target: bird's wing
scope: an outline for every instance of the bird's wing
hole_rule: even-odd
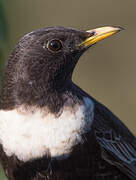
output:
[[[96,137],[96,139],[101,149],[101,156],[103,160],[108,162],[108,164],[111,164],[111,167],[117,167],[121,172],[132,180],[136,180],[136,139],[133,135],[123,123],[110,111],[104,106],[98,102],[93,98],[90,96],[80,88],[77,85],[73,84],[74,91],[76,88],[76,92],[82,95],[82,96],[86,96],[90,98],[94,101],[95,105],[94,111],[94,125]]]
[[[95,104],[95,114],[94,121],[96,136],[96,138],[100,146],[103,159],[112,165],[116,166],[117,168],[125,174],[132,180],[136,180],[136,139],[123,123],[105,107],[96,101]]]

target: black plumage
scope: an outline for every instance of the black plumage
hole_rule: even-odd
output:
[[[64,105],[68,108],[74,107],[75,104],[82,105],[84,97],[91,99],[94,104],[94,116],[92,126],[89,132],[83,133],[82,136],[83,142],[73,146],[68,158],[52,158],[50,150],[47,149],[46,155],[25,161],[19,159],[16,153],[11,155],[7,155],[0,136],[0,158],[7,177],[11,180],[91,180],[136,180],[136,139],[128,129],[113,113],[104,106],[98,102],[73,83],[71,79],[74,68],[80,57],[90,46],[79,45],[87,39],[95,35],[95,30],[91,32],[82,31],[69,28],[57,27],[52,27],[36,31],[35,31],[24,36],[19,42],[9,57],[5,70],[3,86],[0,103],[0,111],[8,112],[18,108],[23,105],[23,108],[27,111],[31,110],[31,106],[35,107],[34,112],[38,109],[47,110],[45,113],[53,113],[57,117],[61,116],[64,106]],[[15,118],[12,116],[11,120]]]

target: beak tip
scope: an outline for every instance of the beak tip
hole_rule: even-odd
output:
[[[120,26],[114,26],[112,27],[117,28],[118,32],[119,31],[125,30],[125,28]]]

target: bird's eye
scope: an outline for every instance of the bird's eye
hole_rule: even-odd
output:
[[[62,42],[59,40],[55,39],[50,41],[47,43],[47,48],[52,51],[56,52],[61,50],[62,46]]]

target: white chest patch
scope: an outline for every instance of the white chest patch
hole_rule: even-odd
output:
[[[3,146],[4,151],[8,156],[15,155],[21,160],[26,161],[35,158],[41,157],[47,154],[47,150],[51,151],[50,152],[52,157],[57,157],[62,156],[66,158],[70,152],[72,147],[77,144],[82,142],[82,134],[83,134],[91,129],[91,125],[93,121],[94,109],[94,105],[92,101],[88,98],[84,98],[84,104],[80,105],[75,105],[71,111],[69,107],[64,107],[62,114],[58,118],[51,114],[42,115],[44,114],[39,110],[33,113],[29,113],[21,114],[17,110],[5,111],[0,110],[0,142]]]

